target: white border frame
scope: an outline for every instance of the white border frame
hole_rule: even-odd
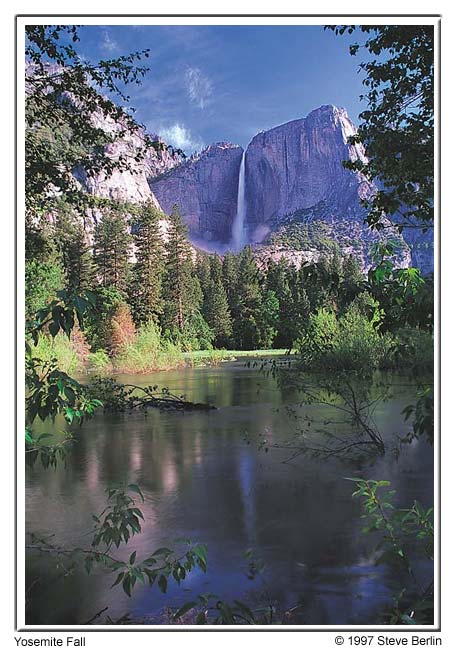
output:
[[[439,287],[440,265],[440,235],[439,216],[440,194],[440,158],[439,154],[440,82],[439,73],[440,51],[440,15],[377,16],[347,15],[276,16],[250,15],[181,16],[173,15],[142,16],[132,15],[58,15],[18,15],[16,19],[17,38],[16,43],[17,135],[16,139],[17,165],[17,337],[17,424],[20,432],[24,418],[24,360],[21,342],[24,336],[24,310],[25,290],[23,281],[25,264],[24,195],[25,190],[23,162],[25,158],[24,139],[25,107],[24,77],[22,64],[25,44],[24,27],[28,24],[127,25],[314,25],[337,24],[422,24],[435,26],[435,106],[435,225],[434,229],[435,247],[435,320],[437,331],[440,320],[440,296]],[[440,624],[440,435],[435,435],[434,452],[435,556],[434,568],[435,608],[434,624],[426,626],[379,626],[365,625],[331,626],[281,625],[248,627],[234,626],[197,626],[149,625],[109,626],[25,625],[25,590],[18,585],[25,585],[25,558],[23,542],[25,538],[25,510],[20,505],[25,503],[25,465],[23,461],[23,437],[17,434],[16,445],[16,489],[17,539],[16,609],[16,628],[19,632],[76,631],[84,633],[118,631],[129,632],[146,631],[191,631],[195,632],[222,631],[252,632],[261,631],[294,631],[299,632],[332,631],[360,631],[366,634],[373,631],[415,632],[439,631]],[[435,336],[435,429],[440,432],[439,395],[439,336]]]

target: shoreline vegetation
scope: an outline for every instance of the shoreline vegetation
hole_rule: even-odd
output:
[[[212,349],[185,351],[181,351],[179,347],[168,341],[161,341],[160,347],[151,345],[151,339],[147,341],[141,337],[134,345],[127,346],[117,355],[111,358],[104,350],[82,353],[77,344],[63,334],[59,334],[54,339],[43,333],[34,352],[36,358],[42,361],[49,361],[56,360],[59,368],[64,372],[82,374],[126,374],[139,375],[162,371],[169,371],[187,367],[196,367],[213,366],[243,358],[267,358],[288,356],[289,350],[285,348],[275,349],[240,350]]]

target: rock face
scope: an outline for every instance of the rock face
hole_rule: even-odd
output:
[[[156,178],[150,178],[150,187],[165,212],[170,213],[176,203],[188,227],[192,238],[196,241],[228,243],[231,237],[231,227],[236,215],[239,169],[243,151],[241,147],[227,143],[218,143],[209,146],[196,156]]]
[[[323,211],[340,209],[341,216],[352,216],[359,199],[371,194],[371,186],[362,176],[345,170],[342,165],[342,160],[365,160],[363,148],[347,144],[347,139],[355,130],[344,109],[339,109],[333,106],[323,106],[310,113],[306,118],[293,121],[256,135],[248,146],[246,156],[246,182],[247,216],[251,232],[261,223],[273,224],[286,215],[323,204]]]
[[[148,180],[181,163],[182,158],[166,149],[157,152],[150,148],[141,160],[136,160],[138,152],[145,149],[145,132],[139,128],[136,132],[119,133],[126,129],[121,122],[115,122],[111,119],[94,113],[92,117],[93,124],[113,136],[120,133],[120,137],[105,147],[105,155],[115,161],[124,159],[128,169],[116,169],[108,176],[102,173],[89,178],[82,169],[75,169],[74,175],[88,193],[100,198],[107,198],[124,202],[139,203],[150,201],[160,208],[158,201],[150,189]]]
[[[338,249],[342,254],[355,256],[364,271],[371,265],[371,246],[387,236],[398,241],[399,249],[394,261],[399,266],[417,265],[425,274],[433,270],[433,233],[408,232],[402,236],[388,225],[383,234],[367,229],[361,200],[370,197],[376,188],[360,174],[344,169],[342,160],[366,160],[362,145],[351,145],[346,141],[356,130],[344,109],[329,105],[314,110],[305,118],[292,121],[256,135],[248,145],[245,155],[245,190],[244,229],[246,242],[256,245],[257,254],[261,259],[285,257],[296,265],[307,260],[315,260]],[[177,204],[188,227],[191,241],[205,249],[223,251],[231,246],[232,229],[237,213],[239,176],[243,150],[240,146],[224,142],[210,145],[199,154],[185,160],[166,149],[158,153],[152,151],[139,160],[135,160],[139,150],[145,146],[145,132],[140,129],[133,133],[124,133],[106,148],[106,153],[117,160],[120,156],[128,160],[129,170],[116,170],[107,178],[101,174],[90,179],[76,169],[75,176],[86,190],[96,196],[134,203],[151,201],[167,215]],[[92,116],[96,124],[113,135],[124,129],[122,125],[96,115]],[[99,219],[99,211],[93,210],[89,216],[93,222]]]

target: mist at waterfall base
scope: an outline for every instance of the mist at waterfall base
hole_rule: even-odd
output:
[[[247,213],[245,195],[245,160],[246,152],[244,149],[241,159],[238,182],[237,211],[235,218],[232,225],[231,236],[231,240],[227,243],[223,243],[215,241],[204,240],[197,238],[193,238],[193,243],[202,250],[211,253],[222,254],[229,251],[235,252],[239,252],[248,244],[261,242],[269,231],[266,227],[259,228],[254,232],[252,237],[249,238],[246,219]]]

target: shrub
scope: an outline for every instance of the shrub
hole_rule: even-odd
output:
[[[407,367],[411,370],[422,373],[422,372],[429,373],[433,372],[434,364],[434,347],[432,334],[414,327],[406,327],[400,329],[395,332],[395,336],[396,348],[394,358],[395,365],[402,368]]]
[[[334,313],[325,309],[319,309],[316,314],[311,315],[308,327],[304,337],[295,343],[300,353],[303,363],[314,365],[327,353],[335,349],[339,328],[338,321]]]
[[[129,343],[125,344],[120,352],[113,360],[114,365],[117,370],[129,373],[146,373],[155,370],[177,367],[186,364],[181,353],[180,347],[171,341],[161,337],[161,331],[158,325],[150,321],[140,327],[134,340]]]
[[[167,329],[164,334],[164,338],[184,352],[189,352],[203,350],[209,350],[213,349],[213,342],[215,338],[215,334],[204,319],[200,311],[196,311],[185,324],[183,330],[179,330],[176,326],[172,329]]]
[[[72,347],[74,350],[80,363],[84,364],[88,361],[90,354],[90,347],[87,341],[84,333],[79,326],[78,322],[75,322],[71,334],[70,339]]]
[[[34,357],[44,361],[50,361],[55,359],[60,370],[69,374],[83,370],[82,362],[78,358],[78,356],[69,338],[64,333],[59,333],[53,339],[50,335],[44,334],[40,334],[37,345],[33,350]]]
[[[396,349],[396,342],[393,336],[387,333],[382,335],[378,331],[382,316],[378,303],[369,296],[361,293],[351,304],[339,320],[333,312],[323,309],[312,315],[306,335],[297,343],[303,365],[318,370],[371,370],[383,367],[391,367]]]
[[[110,323],[110,338],[109,347],[111,355],[114,356],[118,354],[127,346],[133,343],[136,337],[136,328],[128,305],[124,302],[121,302],[116,308]]]
[[[27,260],[25,266],[25,304],[26,318],[33,318],[38,310],[44,308],[46,304],[55,298],[56,292],[64,286],[64,272],[60,262],[56,259],[50,261],[44,262],[33,260]]]
[[[387,333],[381,336],[375,328],[373,321],[369,321],[356,307],[352,305],[340,321],[338,333],[334,350],[328,356],[326,363],[332,367],[357,370],[362,369],[375,369],[381,367],[387,367],[390,363],[395,345],[393,337]]]
[[[109,356],[105,350],[100,349],[89,354],[88,362],[89,370],[99,373],[108,373],[113,370],[113,366]]]
[[[111,326],[112,318],[120,304],[124,302],[124,295],[114,287],[100,287],[95,291],[96,297],[96,302],[95,309],[91,311],[85,319],[84,328],[85,334],[93,350],[106,349],[110,349]]]

